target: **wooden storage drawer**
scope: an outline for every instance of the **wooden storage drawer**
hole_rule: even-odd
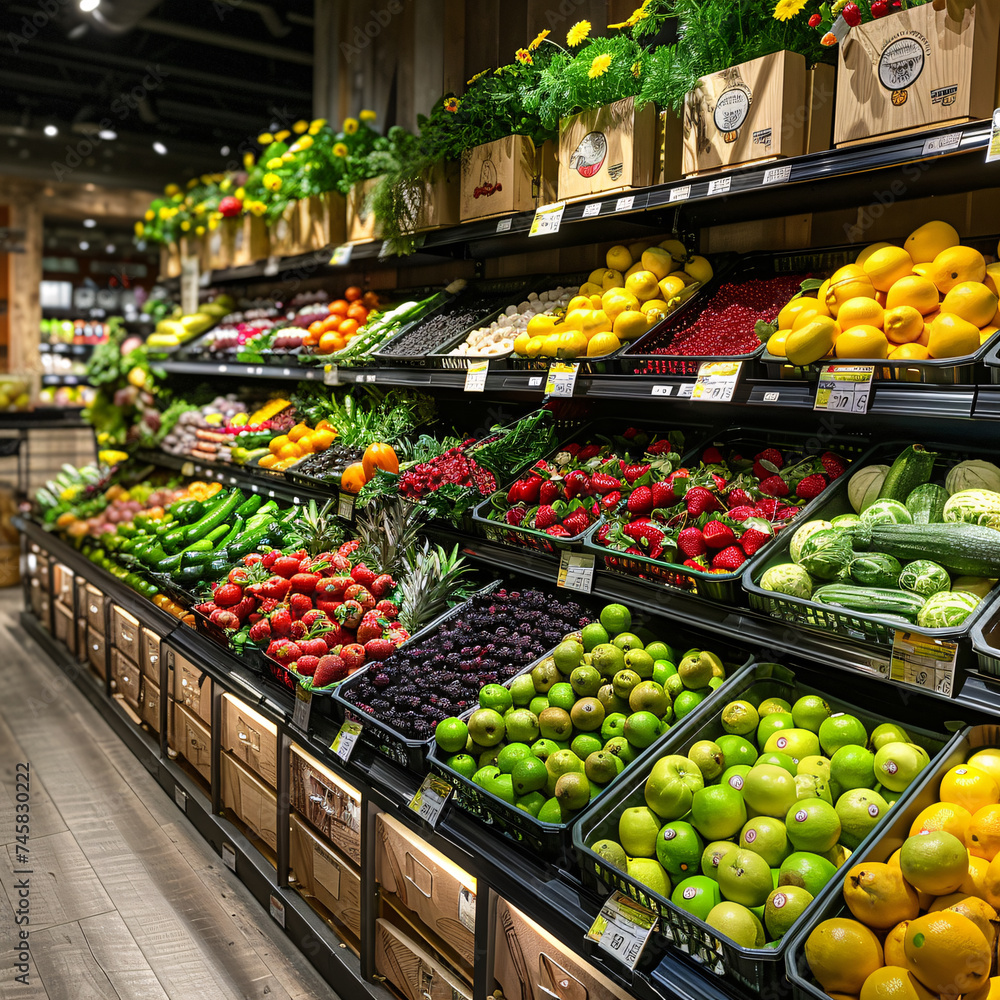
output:
[[[95,672],[103,679],[106,675],[107,670],[104,635],[88,625],[87,632],[87,660]]]
[[[78,662],[85,663],[88,659],[88,628],[86,618],[78,618],[75,623],[76,645],[76,654]]]
[[[62,642],[72,653],[76,651],[76,631],[72,611],[61,603],[55,603],[54,632],[55,638]]]
[[[297,745],[292,744],[290,755],[290,804],[324,837],[337,847],[350,861],[359,866],[361,862],[361,822],[360,793]]]
[[[111,609],[111,637],[112,645],[131,659],[134,663],[138,664],[141,656],[140,649],[140,635],[141,627],[138,620],[131,613],[114,604]]]
[[[229,754],[223,753],[221,757],[221,791],[223,805],[232,811],[243,824],[273,850],[277,851],[277,793],[267,786],[255,775]]]
[[[440,959],[433,957],[425,947],[384,918],[376,920],[375,961],[376,972],[384,977],[408,1000],[471,1000],[472,990],[464,980],[446,966]],[[509,994],[514,998],[520,994]]]
[[[412,913],[470,964],[474,964],[474,935],[476,900],[476,882],[474,878],[422,840],[392,816],[381,812],[376,819],[376,878],[383,891],[392,894],[404,908]]]
[[[161,654],[167,657],[168,671],[173,671],[172,690],[174,700],[179,704],[185,705],[189,711],[207,723],[211,724],[212,681],[207,674],[169,646],[161,645]]]
[[[121,696],[126,703],[135,710],[139,710],[140,698],[140,687],[141,673],[136,663],[118,649],[112,647],[111,654],[111,665],[112,687],[114,693]]]
[[[102,592],[91,584],[87,584],[85,592],[85,611],[80,611],[86,615],[89,626],[103,636],[105,631],[104,606],[105,597]]]
[[[168,746],[191,765],[207,782],[211,783],[211,729],[200,719],[188,711],[184,705],[172,701],[168,711]]]
[[[142,721],[148,725],[154,733],[159,734],[160,730],[160,687],[149,675],[143,675],[140,680],[140,695],[139,714]]]
[[[141,631],[139,665],[143,676],[153,677],[159,685],[160,669],[160,638],[158,634],[147,628],[143,627]]]
[[[290,820],[290,865],[297,878],[300,890],[304,895],[313,897],[335,917],[356,939],[360,939],[361,909],[361,885],[359,873],[296,814],[292,813]]]
[[[223,695],[222,722],[222,749],[244,763],[263,779],[271,788],[276,788],[277,782],[278,737],[276,725],[228,693]]]
[[[50,618],[50,599],[47,593],[42,590],[39,602],[38,615],[39,623],[45,630],[51,632],[52,628],[52,624]]]
[[[57,602],[64,604],[72,610],[73,605],[75,576],[72,570],[60,563],[56,563],[53,572],[53,593]]]

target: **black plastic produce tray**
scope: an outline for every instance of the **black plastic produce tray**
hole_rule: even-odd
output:
[[[989,607],[980,615],[970,631],[970,640],[973,651],[976,655],[979,672],[987,677],[1000,678],[1000,618],[996,613],[1000,604],[1000,597],[988,597]]]
[[[739,569],[733,573],[700,572],[676,563],[617,552],[595,540],[601,524],[597,523],[589,528],[583,539],[583,551],[599,556],[605,570],[619,575],[657,580],[668,587],[683,590],[705,599],[744,606],[748,601],[741,585],[748,567],[757,566],[773,549],[775,538],[767,543]],[[749,427],[734,427],[711,435],[701,441],[682,457],[681,467],[697,463],[705,449],[713,444],[725,450],[739,445],[754,453],[769,447],[799,451],[806,449],[820,454],[828,450],[851,460],[851,464],[840,480],[848,480],[852,469],[869,460],[872,450],[868,437],[841,435],[819,436],[809,431],[778,431]],[[830,484],[823,494],[806,504],[796,517],[787,519],[776,532],[776,537],[786,535],[788,525],[801,521],[805,514],[815,516],[818,506],[835,484]]]
[[[968,665],[970,649],[966,640],[974,626],[994,607],[1000,592],[995,588],[960,626],[949,628],[927,628],[912,624],[897,617],[867,614],[763,589],[759,584],[761,576],[771,566],[791,561],[788,551],[794,531],[781,533],[781,538],[769,545],[763,559],[754,561],[743,573],[742,585],[748,595],[751,608],[765,613],[776,620],[789,622],[812,630],[831,631],[849,638],[885,647],[892,647],[897,629],[935,639],[960,643],[957,665],[960,669]],[[845,475],[818,497],[809,511],[810,519],[829,520],[843,513],[855,513],[848,497],[849,475]],[[927,449],[938,452],[933,478],[942,479],[948,468],[961,461],[978,458],[993,459],[995,450],[979,449],[955,450],[953,445],[927,443]],[[890,464],[911,442],[893,441],[877,444],[865,457],[865,464]],[[957,670],[952,690],[944,693],[954,696],[961,687],[961,673]]]
[[[573,839],[585,885],[602,896],[616,889],[654,911],[661,919],[648,948],[681,950],[707,971],[725,979],[749,995],[782,996],[784,962],[790,936],[773,948],[747,949],[721,937],[706,923],[646,887],[592,851],[588,845],[602,838],[618,839],[618,814],[626,807],[646,804],[642,789],[655,762],[663,755],[684,754],[700,739],[715,739],[723,734],[720,711],[689,718],[666,734],[655,750],[638,761],[608,795],[600,797],[573,826]],[[730,699],[745,699],[758,706],[767,697],[781,697],[792,703],[802,695],[817,694],[825,699],[833,711],[850,712],[869,728],[887,721],[899,721],[916,741],[931,753],[931,768],[950,739],[942,731],[940,704],[934,699],[858,675],[850,680],[852,702],[836,696],[847,687],[844,676],[788,668],[777,664],[759,663],[740,675],[738,682],[722,686]],[[891,809],[893,816],[911,800],[916,782]],[[876,828],[863,840],[856,853],[860,856],[880,835]],[[816,913],[815,901],[804,913]]]

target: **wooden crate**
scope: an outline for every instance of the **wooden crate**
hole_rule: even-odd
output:
[[[168,746],[191,765],[207,783],[211,783],[211,730],[207,724],[187,710],[183,704],[171,701],[168,707]]]
[[[103,632],[98,632],[92,627],[88,625],[87,630],[87,661],[95,673],[103,680],[106,676],[107,669],[105,640]]]
[[[113,692],[122,698],[128,706],[137,711],[140,705],[140,689],[141,673],[136,663],[117,648],[112,648],[111,653],[111,662],[112,688]]]
[[[370,209],[368,200],[371,193],[377,183],[377,179],[373,178],[354,184],[346,197],[346,240],[351,243],[368,241],[378,238],[376,219]]]
[[[558,195],[561,200],[572,200],[603,193],[649,186],[653,180],[656,157],[656,111],[652,103],[637,111],[632,97],[560,120],[559,142]]]
[[[168,278],[179,277],[181,273],[181,265],[180,248],[178,244],[173,243],[161,245],[160,252],[160,278],[164,279]]]
[[[417,941],[386,919],[381,918],[376,921],[375,948],[375,969],[407,1000],[471,1000],[472,991],[464,981]]]
[[[88,631],[87,623],[85,618],[78,618],[75,623],[76,643],[76,657],[79,663],[86,663],[88,659],[87,631]]]
[[[90,583],[86,584],[84,608],[80,611],[86,616],[89,627],[103,637],[105,630],[104,605],[104,594]]]
[[[275,791],[263,784],[256,776],[228,754],[222,753],[221,758],[221,792],[223,806],[231,811],[242,824],[273,851],[277,851],[277,799]]]
[[[173,677],[170,689],[175,700],[186,707],[190,712],[207,723],[211,724],[212,680],[207,674],[184,657],[171,648],[167,648],[168,672],[172,671]]]
[[[345,197],[338,192],[328,192],[321,195],[308,197],[298,202],[300,216],[299,221],[300,238],[305,249],[311,251],[318,251],[332,245],[341,245],[347,240],[346,217],[347,210]]]
[[[73,571],[64,565],[57,562],[52,568],[53,592],[56,601],[63,604],[72,610],[74,597],[73,597],[75,578]]]
[[[681,117],[670,111],[661,111],[657,119],[656,142],[657,162],[654,167],[653,183],[663,184],[683,178],[682,166],[683,162],[683,123]]]
[[[822,65],[808,71],[804,56],[787,50],[750,61],[701,78],[700,87],[688,94],[685,100],[683,131],[683,173],[688,176],[729,168],[756,161],[796,156],[829,148],[835,91],[833,67]]]
[[[301,230],[301,214],[298,202],[291,202],[269,228],[270,255],[284,257],[297,255],[303,252],[303,246]]]
[[[230,265],[234,267],[247,265],[259,260],[265,260],[270,254],[270,238],[268,228],[263,218],[248,213],[238,220],[225,220],[237,223],[234,229]]]
[[[998,40],[1000,36],[1000,12],[996,3],[982,1],[965,11],[961,23],[951,19],[946,10],[937,10],[929,3],[854,28],[840,47],[837,86],[835,143],[841,145],[864,143],[888,134],[934,128],[950,123],[990,118],[998,102]]]
[[[307,819],[318,832],[336,846],[355,864],[361,864],[361,793],[335,774],[297,745],[292,744],[290,751],[290,805]]]
[[[272,788],[276,788],[278,761],[278,736],[275,724],[229,694],[223,694],[222,722],[222,749],[244,763],[258,775]]]
[[[361,882],[359,873],[327,843],[315,833],[304,820],[292,812],[290,819],[290,842],[289,861],[303,895],[313,898],[325,908],[335,920],[346,928],[355,940],[359,940],[361,932]]]
[[[139,713],[141,720],[148,725],[152,732],[159,734],[160,730],[160,688],[156,681],[146,674],[141,679]]]
[[[194,235],[185,235],[180,238],[180,252],[181,260],[197,258],[200,271],[211,270],[211,257],[207,238]]]
[[[225,223],[233,221],[222,219],[214,229],[210,229],[206,235],[207,249],[209,265],[212,270],[228,268],[231,264],[234,232],[230,226],[228,230]]]
[[[157,633],[143,626],[141,630],[139,664],[142,674],[155,679],[158,685],[160,674],[160,638]]]
[[[537,149],[529,136],[513,135],[463,151],[461,162],[460,195],[460,217],[462,221],[530,210],[557,200],[558,162],[553,154],[554,144],[546,144]],[[550,145],[549,155],[545,157],[545,146]]]
[[[474,926],[476,899],[476,880],[406,828],[402,823],[385,813],[379,813],[376,823],[376,878],[384,893],[389,893],[399,901],[400,905],[414,915],[471,966],[474,962]]]
[[[414,222],[412,232],[416,233],[459,224],[461,220],[460,214],[461,172],[458,163],[445,162],[429,168],[409,190]]]
[[[117,605],[113,605],[111,611],[111,641],[113,646],[124,654],[136,664],[141,660],[140,642],[141,627],[137,619],[130,613]]]
[[[57,602],[54,607],[54,634],[56,639],[60,641],[72,652],[76,653],[76,631],[72,611],[62,603]]]

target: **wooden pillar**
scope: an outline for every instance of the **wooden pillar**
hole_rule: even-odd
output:
[[[41,365],[39,352],[41,312],[40,301],[40,284],[42,277],[42,212],[37,198],[21,198],[9,204],[9,224],[11,228],[25,230],[24,253],[14,253],[7,256],[9,268],[7,371],[41,371]]]

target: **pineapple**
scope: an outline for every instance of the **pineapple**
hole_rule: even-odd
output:
[[[293,545],[301,545],[312,556],[327,551],[334,551],[344,541],[344,533],[335,513],[333,500],[329,501],[320,509],[315,500],[310,500],[308,504],[302,508],[295,525],[293,536],[290,540]]]
[[[419,545],[413,545],[406,551],[401,570],[397,594],[400,609],[399,620],[410,633],[414,634],[467,594],[466,576],[471,569],[459,554],[458,544],[450,552],[424,538]]]
[[[358,511],[354,535],[360,543],[359,552],[360,560],[378,568],[380,572],[394,576],[398,575],[403,567],[405,555],[417,543],[422,510],[418,505],[396,498],[381,498]]]

